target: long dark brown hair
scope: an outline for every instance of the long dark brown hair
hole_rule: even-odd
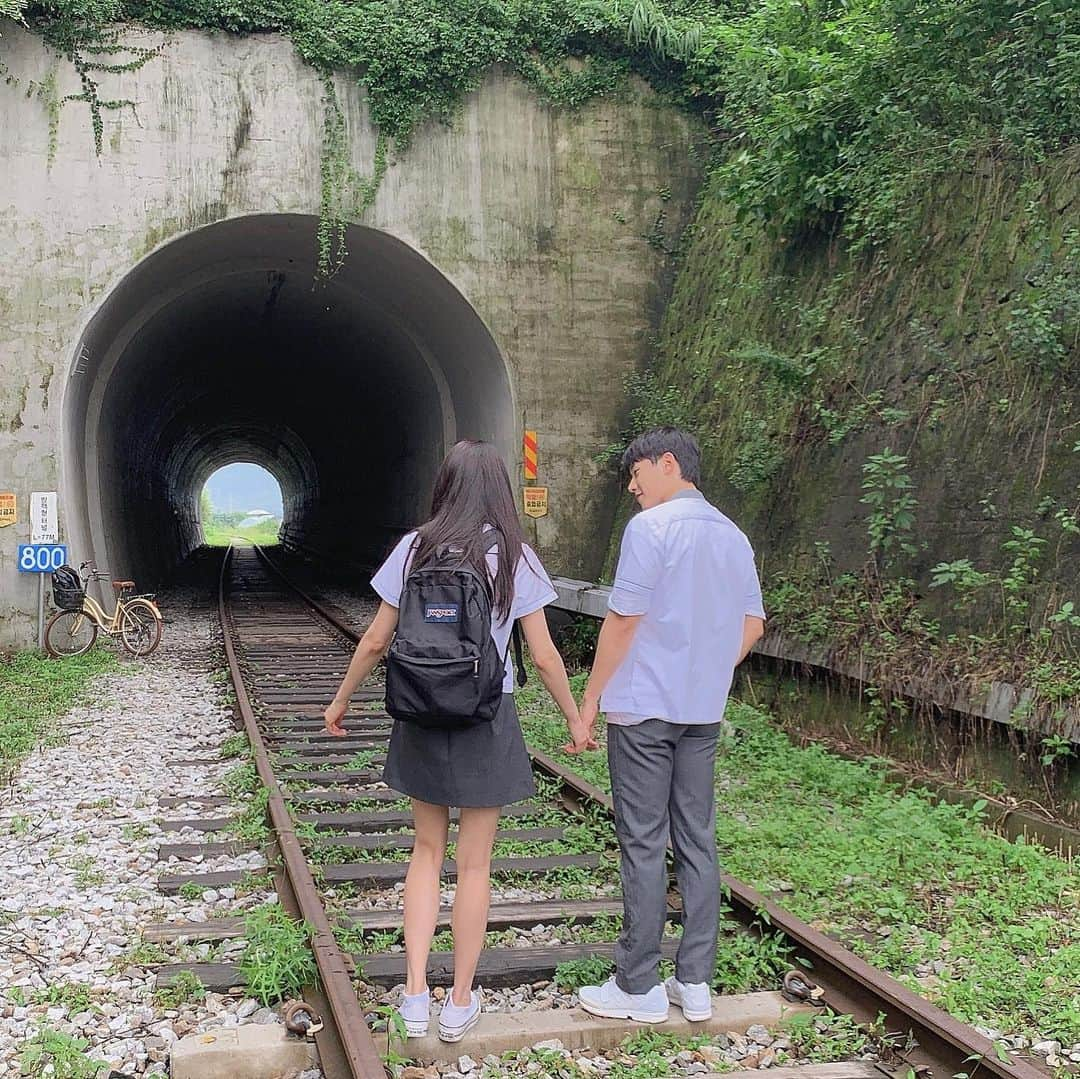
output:
[[[492,606],[496,618],[501,621],[509,616],[513,599],[515,570],[522,551],[524,536],[518,519],[513,491],[504,463],[493,445],[482,441],[463,440],[457,443],[446,456],[435,479],[430,520],[419,527],[411,567],[417,568],[432,560],[441,548],[450,547],[461,552],[461,562],[470,564],[492,587]],[[497,571],[493,581],[485,554],[497,544]]]

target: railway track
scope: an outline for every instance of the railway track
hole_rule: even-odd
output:
[[[320,986],[309,994],[310,1013],[295,1016],[299,1030],[315,1014],[324,1022],[315,1037],[327,1079],[376,1079],[386,1072],[354,983],[390,988],[405,981],[404,951],[374,947],[401,927],[400,892],[411,842],[408,802],[380,783],[380,768],[392,721],[382,709],[382,687],[372,679],[354,695],[344,740],[324,733],[321,712],[337,688],[359,634],[289,582],[259,549],[234,549],[227,554],[221,570],[219,607],[230,670],[257,775],[266,789],[277,893],[287,910],[310,924]],[[552,979],[560,963],[613,954],[613,944],[588,937],[574,942],[574,933],[622,913],[616,881],[617,855],[610,827],[595,827],[581,850],[563,851],[566,836],[583,833],[583,812],[601,825],[612,813],[610,797],[543,753],[531,753],[539,785],[537,799],[505,810],[492,868],[497,880],[540,889],[515,900],[494,889],[488,933],[521,933],[538,926],[556,927],[568,940],[536,947],[490,945],[482,953],[476,980],[490,989]],[[1044,1079],[1046,1073],[1024,1060],[1001,1060],[990,1042],[738,881],[725,876],[732,914],[748,927],[782,931],[809,973],[789,975],[784,985],[791,998],[826,1006],[870,1024],[882,1015],[895,1038],[895,1062],[883,1074],[941,1079],[963,1073],[1026,1079]],[[244,984],[240,970],[231,964],[176,964],[160,973],[163,984],[187,970],[217,992]],[[242,872],[178,873],[161,879],[162,891],[236,885]],[[429,966],[429,983],[444,987],[452,982],[452,954],[436,945]],[[546,881],[576,877],[594,880],[592,893],[541,896]],[[211,857],[238,848],[234,841],[176,847],[171,853]],[[215,919],[216,926],[190,927],[190,935],[240,936],[239,920]],[[219,832],[229,821],[214,817],[176,823]],[[442,910],[438,929],[448,926],[448,910]],[[445,880],[453,881],[453,862],[446,863]],[[671,955],[677,940],[664,943]]]

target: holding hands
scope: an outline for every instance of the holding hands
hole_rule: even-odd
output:
[[[586,750],[594,750],[598,748],[598,743],[595,738],[595,729],[598,713],[598,702],[587,694],[583,699],[576,719],[568,719],[568,727],[571,741],[561,747],[563,752],[570,754],[578,754]]]

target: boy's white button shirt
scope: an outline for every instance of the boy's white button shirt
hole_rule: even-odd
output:
[[[765,618],[752,547],[744,534],[697,490],[683,490],[664,503],[638,513],[626,526],[609,607],[618,614],[641,616],[628,653],[603,692],[600,707],[611,724],[632,725],[653,717],[681,724],[708,724],[722,721],[735,664],[741,650],[745,615]]]

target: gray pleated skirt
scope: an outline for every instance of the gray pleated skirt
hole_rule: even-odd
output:
[[[394,721],[382,779],[390,787],[408,796],[431,804],[458,807],[490,807],[508,805],[531,797],[536,793],[533,776],[512,694],[504,694],[497,715],[492,722],[450,731],[426,729],[407,722]]]

